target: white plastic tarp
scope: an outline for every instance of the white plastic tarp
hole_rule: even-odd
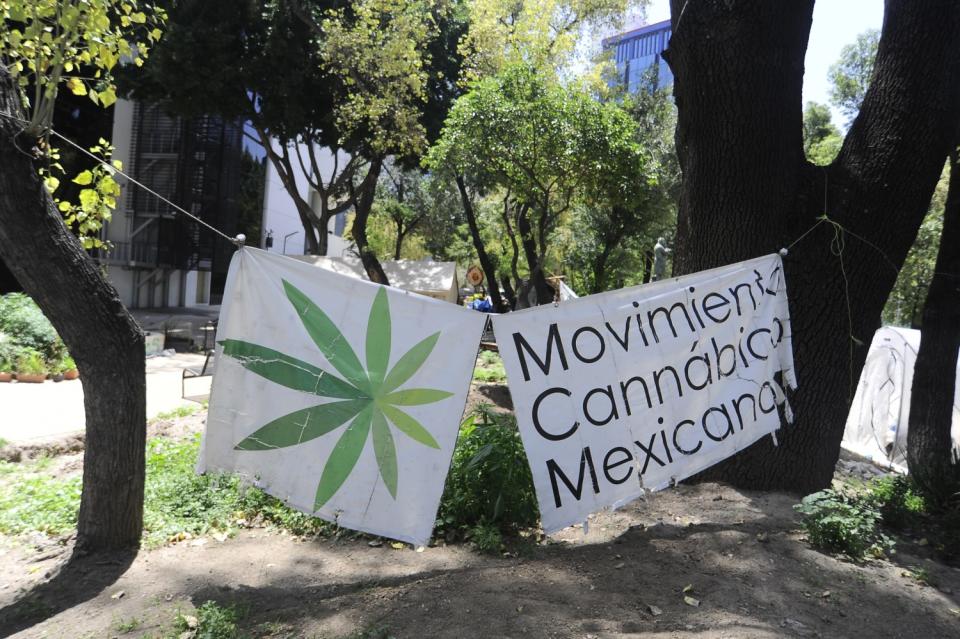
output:
[[[350,528],[422,545],[429,540],[458,432],[485,316],[453,305],[316,268],[303,262],[245,247],[236,253],[230,265],[217,336],[217,366],[198,470],[236,471],[293,507]]]
[[[875,462],[903,472],[907,471],[907,437],[914,367],[921,340],[920,330],[892,327],[883,327],[877,330],[872,340],[846,424],[842,444],[844,448]],[[960,386],[956,386],[951,433],[955,457],[960,451]]]
[[[438,262],[430,260],[385,260],[380,263],[391,286],[457,304],[459,287],[457,279],[455,262]],[[302,255],[290,255],[294,258],[349,277],[367,280],[368,278],[360,260],[352,257],[341,257]]]

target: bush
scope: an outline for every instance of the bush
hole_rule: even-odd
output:
[[[880,531],[881,514],[877,506],[856,494],[829,489],[806,496],[795,509],[803,515],[802,524],[812,545],[827,551],[845,555],[856,561],[870,556],[879,557],[893,548],[893,541]]]
[[[39,352],[31,348],[24,348],[18,356],[14,365],[14,369],[18,374],[31,375],[44,375],[49,372],[43,357]]]
[[[15,347],[32,349],[40,353],[45,362],[51,363],[60,361],[66,353],[65,346],[53,326],[31,298],[21,293],[12,293],[0,297],[0,330],[9,338],[9,342]]]
[[[901,530],[913,526],[927,510],[924,498],[914,489],[911,481],[907,476],[899,475],[890,475],[873,480],[868,484],[866,499],[880,511],[884,525],[897,530]]]
[[[482,535],[486,541],[491,537],[488,530],[478,530],[478,526],[491,526],[498,530],[509,531],[537,525],[539,514],[530,470],[513,415],[492,413],[481,406],[477,412],[462,423],[457,444],[440,507],[438,527],[469,532],[475,540]]]

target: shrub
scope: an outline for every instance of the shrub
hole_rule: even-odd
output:
[[[31,375],[44,375],[49,371],[43,357],[39,352],[31,348],[24,348],[21,352],[16,361],[14,366],[15,370],[18,374]]]
[[[533,526],[538,523],[539,515],[531,473],[513,415],[492,413],[483,406],[477,412],[462,423],[457,444],[440,507],[439,527],[477,532],[477,525],[490,525],[505,531]]]
[[[893,541],[880,531],[881,515],[879,509],[868,500],[851,493],[830,489],[807,495],[795,509],[803,515],[802,524],[812,545],[827,551],[846,555],[855,561],[870,556],[881,556],[893,547]]]
[[[54,328],[33,300],[22,293],[12,293],[0,297],[0,331],[6,334],[14,345],[35,350],[48,362],[55,362],[60,360],[66,352],[62,341]]]
[[[917,523],[919,517],[927,510],[924,498],[914,489],[911,481],[907,476],[899,475],[890,475],[873,480],[868,484],[866,499],[874,506],[879,509],[884,525],[894,529],[901,530]]]

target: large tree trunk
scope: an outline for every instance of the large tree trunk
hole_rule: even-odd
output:
[[[20,127],[16,121],[0,117],[0,255],[26,292],[35,300],[64,340],[80,371],[85,397],[86,434],[82,494],[78,526],[77,547],[85,550],[103,550],[137,546],[141,537],[144,490],[146,414],[144,334],[122,304],[114,288],[102,277],[99,266],[86,254],[77,238],[69,232],[40,180],[30,156],[25,153],[35,142],[19,135]],[[0,70],[0,113],[22,118],[19,95],[6,73]]]
[[[848,409],[872,334],[879,324],[881,310],[921,222],[944,162],[956,111],[960,61],[960,4],[949,0],[888,0],[872,84],[835,163],[822,169],[807,163],[803,156],[801,97],[804,56],[812,18],[813,0],[786,2],[698,0],[672,0],[673,34],[667,56],[675,75],[675,97],[678,108],[677,151],[684,178],[679,211],[675,274],[688,273],[775,252],[811,228],[824,212],[846,232],[824,222],[792,249],[785,261],[796,368],[801,388],[790,398],[798,421],[781,432],[777,449],[767,438],[705,474],[746,487],[811,491],[830,484]]]
[[[923,315],[922,338],[914,370],[908,434],[908,462],[911,475],[926,495],[939,505],[943,505],[960,492],[960,464],[953,456],[951,432],[958,353],[960,349],[960,163],[955,152],[951,158],[950,181],[944,215],[944,223],[934,275],[929,288]]]
[[[352,229],[352,234],[364,268],[370,281],[386,285],[390,284],[377,257],[370,249],[367,236],[367,224],[374,200],[376,185],[382,165],[382,159],[376,158],[370,161],[367,174],[357,190],[352,196],[355,207],[355,216]]]
[[[474,247],[478,254],[478,257],[488,285],[488,289],[494,309],[498,312],[506,311],[499,288],[496,269],[485,248],[479,229],[474,208],[470,199],[463,177],[458,175],[456,181],[462,204],[467,221]]]

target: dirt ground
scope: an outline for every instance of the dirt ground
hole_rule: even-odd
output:
[[[132,555],[78,559],[67,565],[71,544],[44,540],[0,540],[0,637],[151,637],[168,632],[178,611],[188,612],[208,600],[249,605],[246,629],[256,637],[350,637],[371,629],[386,629],[394,637],[706,637],[960,637],[960,569],[932,560],[926,547],[901,543],[892,559],[856,565],[811,550],[798,529],[794,495],[753,493],[709,483],[669,489],[615,511],[594,515],[586,535],[578,526],[545,541],[516,544],[504,556],[479,555],[467,545],[429,547],[420,552],[363,537],[305,540],[268,530],[246,530],[231,539],[199,538]],[[173,435],[194,429],[195,423],[158,427]],[[39,615],[50,617],[34,626],[22,620]],[[921,568],[929,585],[912,578]]]

